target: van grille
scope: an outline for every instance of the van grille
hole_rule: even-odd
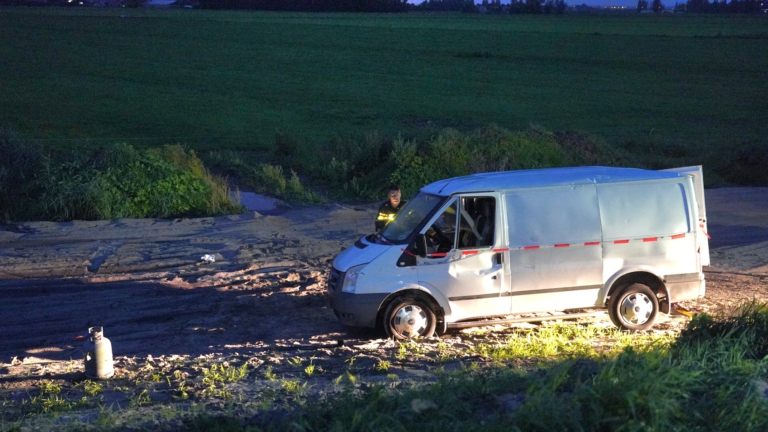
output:
[[[332,268],[329,274],[328,283],[327,282],[328,291],[332,292],[336,292],[340,286],[343,282],[345,276],[345,272],[341,272],[334,268]]]

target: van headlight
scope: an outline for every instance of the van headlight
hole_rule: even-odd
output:
[[[363,264],[351,267],[347,272],[342,286],[342,292],[354,293],[356,288],[358,277],[363,268],[368,264]]]

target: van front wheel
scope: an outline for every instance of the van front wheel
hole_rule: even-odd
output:
[[[428,304],[420,299],[412,297],[402,297],[394,300],[388,307],[383,317],[383,326],[388,336],[402,340],[417,337],[431,337],[434,333],[436,326],[436,316]]]
[[[636,283],[619,290],[616,294],[611,296],[609,307],[609,314],[614,324],[621,328],[634,331],[639,330],[645,330],[653,326],[659,311],[659,306],[656,294],[647,286],[639,283]]]

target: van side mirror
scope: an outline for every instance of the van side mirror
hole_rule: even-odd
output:
[[[419,256],[423,258],[427,256],[427,245],[426,236],[423,234],[416,234],[414,241],[414,249],[415,255]]]

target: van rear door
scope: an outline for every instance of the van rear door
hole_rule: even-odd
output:
[[[700,235],[700,247],[701,265],[706,266],[710,265],[710,261],[708,243],[708,233],[704,191],[703,174],[702,166],[696,166],[684,167],[661,170],[662,171],[688,174],[693,177],[693,181],[698,209],[698,219],[699,228],[703,235]]]

